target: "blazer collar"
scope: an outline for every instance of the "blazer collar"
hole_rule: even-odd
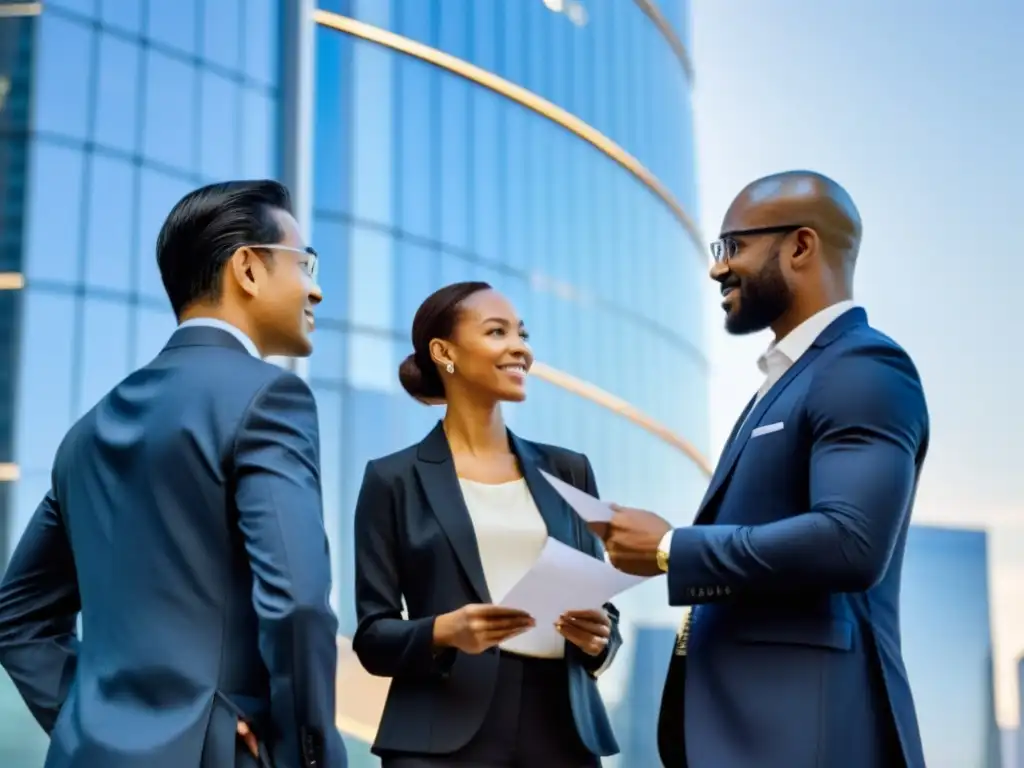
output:
[[[850,330],[867,324],[867,314],[861,307],[855,307],[842,314],[820,333],[808,350],[799,357],[759,401],[752,399],[738,421],[719,461],[696,515],[695,524],[707,524],[713,522],[711,502],[730,476],[749,439],[751,433],[767,410],[791,382],[826,348]]]
[[[202,325],[189,325],[176,330],[165,345],[164,350],[186,347],[199,346],[209,346],[226,348],[250,354],[250,352],[243,343],[230,332],[217,327]]]
[[[486,582],[474,528],[459,483],[451,451],[441,421],[419,444],[417,450],[417,471],[429,506],[441,525],[478,599],[485,603],[492,601]],[[524,478],[551,537],[576,548],[573,512],[540,473],[541,469],[553,473],[554,469],[535,445],[518,437],[509,430],[510,444]]]

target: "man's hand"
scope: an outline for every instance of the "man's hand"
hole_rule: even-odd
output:
[[[566,611],[555,624],[556,630],[565,638],[590,656],[598,656],[607,648],[611,634],[611,621],[605,610],[595,609]]]
[[[245,745],[254,758],[259,759],[259,748],[257,738],[245,721],[239,720],[237,724],[237,732],[239,737]]]
[[[621,571],[640,576],[654,576],[662,573],[657,564],[657,551],[662,538],[673,528],[668,522],[652,512],[611,504],[614,514],[610,522],[592,528],[604,541],[605,549],[612,564]]]
[[[434,643],[436,647],[450,647],[471,654],[478,654],[534,627],[535,623],[530,615],[520,610],[489,604],[470,604],[458,610],[436,617],[434,627]]]

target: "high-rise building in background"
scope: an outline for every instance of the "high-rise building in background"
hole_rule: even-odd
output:
[[[908,536],[901,593],[903,653],[914,695],[928,768],[1001,768],[1001,744],[995,717],[988,576],[987,536],[985,532],[912,525]]]
[[[422,299],[440,285],[457,280],[487,280],[517,303],[539,360],[579,382],[612,393],[703,450],[708,446],[707,363],[703,347],[702,294],[706,265],[697,231],[687,3],[680,0],[350,0],[151,0],[50,0],[0,5],[0,508],[0,562],[48,486],[52,455],[66,428],[125,374],[155,356],[175,326],[154,261],[155,234],[172,205],[192,187],[224,178],[276,176],[293,187],[300,219],[321,254],[323,293],[312,360],[299,366],[316,393],[321,420],[325,515],[336,561],[336,603],[345,634],[353,631],[351,513],[365,461],[419,439],[441,413],[412,402],[398,388],[396,368],[408,351],[411,317]],[[507,410],[511,427],[526,437],[583,450],[590,456],[603,494],[689,520],[706,484],[702,471],[685,455],[614,412],[546,381],[536,381],[527,403]],[[657,677],[643,648],[673,627],[660,584],[652,584],[621,601],[626,647],[601,682],[611,705],[641,695],[629,676]],[[45,742],[5,678],[0,675],[0,764],[8,768],[37,767]],[[630,754],[651,754],[654,724],[630,720]],[[363,745],[353,743],[354,764],[372,764]]]

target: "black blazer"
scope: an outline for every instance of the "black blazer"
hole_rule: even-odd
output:
[[[491,603],[472,524],[462,494],[446,437],[440,422],[421,443],[368,463],[355,510],[356,606],[359,624],[352,643],[361,664],[371,674],[393,678],[373,752],[449,753],[462,747],[478,732],[490,702],[496,679],[498,648],[474,656],[449,649],[435,656],[432,646],[434,617],[474,602]],[[542,477],[542,469],[595,496],[597,491],[591,466],[585,455],[520,439],[510,432],[510,441],[535,502],[553,538],[599,558],[604,557],[600,541]],[[618,747],[593,673],[621,646],[617,611],[608,604],[614,632],[605,655],[592,658],[567,641],[566,662],[572,709],[582,742],[596,755],[616,755]],[[402,618],[404,596],[408,618]]]

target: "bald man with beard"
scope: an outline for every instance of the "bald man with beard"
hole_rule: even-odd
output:
[[[900,643],[899,590],[906,538],[917,482],[928,447],[929,417],[920,378],[909,356],[897,343],[869,325],[865,311],[853,303],[853,277],[863,227],[856,207],[844,188],[821,174],[801,171],[772,175],[749,184],[730,205],[712,250],[711,278],[721,286],[726,330],[738,335],[770,328],[775,338],[758,362],[765,381],[738,417],[692,526],[676,529],[652,512],[617,506],[612,522],[599,530],[612,563],[624,571],[645,575],[667,574],[669,604],[692,607],[677,642],[665,686],[659,723],[659,748],[667,768],[925,768],[919,731]]]

